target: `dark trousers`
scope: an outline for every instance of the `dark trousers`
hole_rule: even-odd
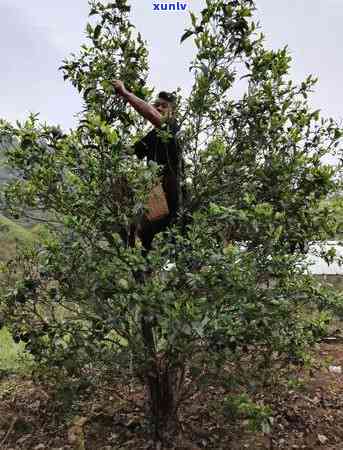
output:
[[[137,235],[140,239],[145,250],[145,255],[151,250],[154,237],[159,233],[165,231],[168,227],[173,221],[173,216],[169,215],[165,217],[154,221],[150,221],[144,216],[139,226],[137,231]]]
[[[152,248],[152,243],[154,238],[157,234],[166,230],[174,221],[174,217],[170,214],[165,217],[158,220],[152,221],[148,220],[145,215],[143,217],[138,225],[132,224],[129,230],[122,228],[119,233],[123,241],[125,246],[130,247],[134,247],[136,242],[136,236],[141,240],[144,251],[144,255],[147,255]]]

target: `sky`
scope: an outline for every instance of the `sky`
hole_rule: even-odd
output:
[[[77,52],[81,44],[86,41],[84,30],[87,22],[88,8],[87,0],[60,0],[56,2],[44,0],[0,0],[0,59],[1,63],[0,78],[0,117],[11,121],[22,120],[31,112],[40,113],[41,120],[53,125],[60,124],[65,130],[76,125],[75,114],[82,109],[79,93],[67,82],[63,81],[62,73],[58,69],[63,59],[73,52]],[[341,87],[343,60],[341,56],[341,46],[343,35],[343,0],[255,0],[258,10],[256,16],[266,37],[267,47],[276,49],[288,45],[293,59],[291,75],[295,81],[300,81],[310,74],[318,76],[319,82],[310,102],[315,109],[321,109],[324,116],[331,116],[337,119],[342,119],[343,91]],[[150,83],[158,90],[173,90],[180,86],[186,94],[189,90],[193,81],[187,67],[194,54],[194,47],[190,38],[180,46],[180,37],[189,23],[189,10],[199,12],[204,5],[204,0],[178,0],[187,4],[186,11],[153,11],[153,4],[162,0],[131,0],[133,22],[147,41],[150,54]]]

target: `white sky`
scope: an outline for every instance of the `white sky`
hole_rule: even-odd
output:
[[[41,120],[67,128],[76,125],[74,116],[81,108],[79,93],[68,83],[63,81],[61,72],[57,70],[63,59],[72,52],[77,52],[81,43],[85,41],[84,29],[87,21],[88,5],[87,0],[61,0],[54,2],[47,0],[0,0],[0,59],[1,63],[0,78],[0,117],[13,121],[25,118],[29,111],[41,113]],[[314,107],[322,110],[324,115],[340,119],[342,115],[343,92],[340,86],[342,78],[343,60],[341,56],[341,46],[343,35],[343,0],[257,0],[258,14],[269,47],[276,48],[288,45],[293,57],[292,77],[298,82],[311,73],[319,76],[319,83],[311,101]],[[149,42],[151,72],[150,81],[157,89],[173,90],[180,85],[187,93],[192,81],[188,68],[194,49],[190,39],[180,46],[180,38],[189,21],[189,12],[153,11],[153,3],[161,0],[131,0],[133,21],[144,38]],[[187,10],[199,11],[204,5],[203,0],[178,0],[187,3]]]

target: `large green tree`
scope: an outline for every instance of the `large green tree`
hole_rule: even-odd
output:
[[[5,186],[2,199],[8,211],[18,214],[27,207],[45,210],[48,214],[47,231],[36,246],[20,257],[22,276],[11,285],[13,264],[7,267],[7,289],[1,300],[2,316],[14,335],[27,341],[27,347],[41,364],[76,375],[86,367],[100,367],[112,371],[114,378],[127,376],[146,387],[147,413],[155,440],[168,444],[178,432],[178,414],[183,401],[208,385],[226,383],[232,375],[228,363],[239,362],[247,348],[265,368],[274,361],[299,356],[306,345],[314,340],[313,329],[299,313],[304,308],[339,306],[340,298],[319,285],[308,273],[306,259],[309,244],[334,237],[338,227],[331,206],[321,206],[323,201],[341,189],[341,164],[335,167],[322,163],[323,156],[339,154],[342,130],[333,119],[325,120],[308,105],[307,98],[316,81],[311,75],[299,85],[289,80],[290,57],[287,50],[267,50],[253,20],[254,5],[252,0],[209,0],[198,18],[191,13],[191,23],[180,41],[193,38],[197,51],[190,68],[194,76],[194,84],[189,97],[180,100],[178,115],[182,128],[182,147],[186,164],[183,182],[187,190],[177,222],[171,231],[155,238],[153,250],[144,259],[139,244],[134,248],[126,247],[120,237],[119,232],[139,219],[158,174],[155,164],[147,167],[132,154],[131,145],[143,132],[144,121],[113,92],[112,79],[122,79],[131,91],[148,101],[153,93],[146,85],[148,70],[146,45],[128,19],[129,7],[126,0],[117,0],[112,3],[90,2],[91,23],[87,24],[88,44],[62,63],[63,76],[77,87],[85,102],[78,128],[65,134],[59,128],[40,124],[35,115],[17,126],[1,121],[0,133],[15,140],[6,151],[9,164],[21,172],[21,177]],[[233,98],[232,90],[237,82],[246,92],[238,100]],[[143,282],[137,280],[137,272],[150,272]],[[334,251],[320,253],[329,261],[334,260]],[[242,374],[235,381],[243,383],[247,380]]]

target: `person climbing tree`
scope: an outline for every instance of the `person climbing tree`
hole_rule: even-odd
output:
[[[134,149],[135,153],[139,159],[147,158],[147,161],[153,161],[161,166],[161,183],[165,196],[166,204],[162,215],[153,217],[149,212],[144,215],[137,229],[137,233],[147,254],[152,249],[152,242],[156,234],[164,230],[176,220],[180,204],[181,198],[180,180],[182,163],[181,149],[176,136],[179,130],[175,117],[176,107],[176,94],[163,91],[159,93],[155,102],[151,105],[136,96],[125,88],[124,83],[119,80],[114,80],[113,84],[118,95],[125,99],[137,112],[154,125],[154,129],[149,132],[145,137],[134,145]],[[134,245],[134,239],[131,235],[130,245]],[[163,199],[160,198],[159,202],[163,203]]]

